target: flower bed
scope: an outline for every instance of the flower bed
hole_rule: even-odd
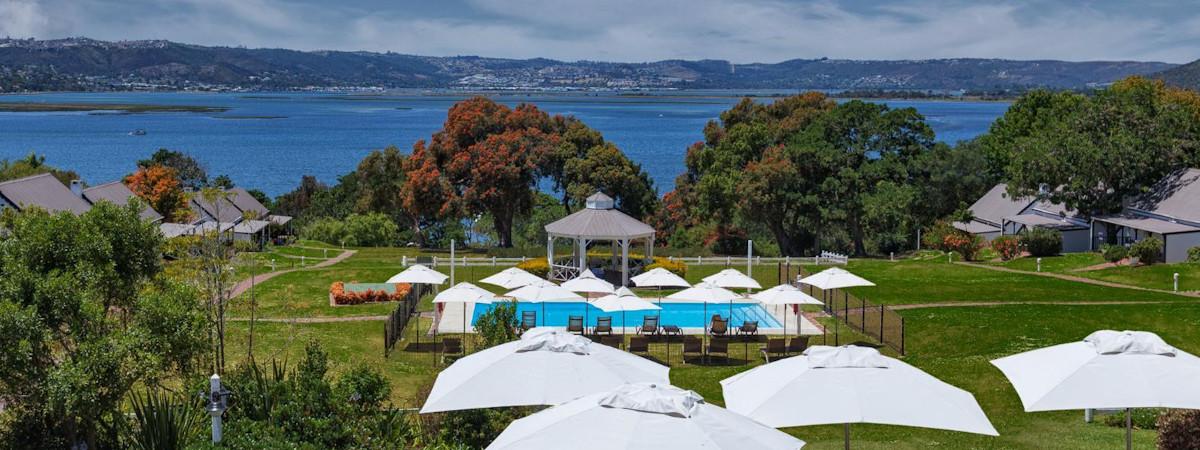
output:
[[[412,287],[408,284],[367,284],[335,282],[330,287],[330,300],[332,305],[355,305],[360,304],[402,301]]]

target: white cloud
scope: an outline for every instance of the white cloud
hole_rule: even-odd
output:
[[[844,0],[787,1],[783,0],[459,0],[434,11],[386,0],[43,0],[45,8],[30,0],[0,0],[0,27],[15,36],[57,37],[64,35],[84,35],[106,39],[162,38],[194,43],[320,49],[393,51],[429,55],[471,54],[501,57],[642,61],[675,58],[709,58],[748,62],[773,62],[795,58],[911,59],[953,57],[982,57],[1079,60],[1116,59],[1187,61],[1200,57],[1200,15],[1193,5],[1168,3],[1145,9],[1135,5],[1022,1],[984,3],[958,0],[906,1],[879,6]],[[59,23],[59,11],[73,11],[72,18],[56,28],[44,12],[55,11],[53,23]]]

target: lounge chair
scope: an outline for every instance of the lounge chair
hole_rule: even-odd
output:
[[[442,360],[444,364],[447,355],[459,355],[463,353],[462,339],[458,338],[443,338],[442,343]]]
[[[728,323],[722,318],[718,315],[714,315],[711,322],[710,329],[710,333],[714,336],[726,336],[728,332]]]
[[[636,336],[631,338],[627,350],[632,353],[649,353],[649,338],[642,336]]]
[[[787,352],[787,347],[786,338],[771,338],[773,339],[768,339],[766,347],[761,350],[764,358],[765,362],[771,362],[772,355],[777,358],[785,356]]]
[[[729,362],[728,340],[722,339],[711,339],[708,344],[707,353],[710,355],[717,353],[723,354],[724,361],[728,364]]]
[[[611,335],[613,334],[612,323],[612,317],[610,316],[597,317],[596,325],[593,330],[593,334],[599,335],[600,334],[606,334]]]
[[[584,334],[584,320],[583,316],[569,316],[568,322],[567,331],[571,333],[575,333]]]
[[[637,334],[641,335],[644,334],[657,334],[659,331],[659,316],[644,316],[642,326],[637,330]]]
[[[703,341],[701,338],[694,336],[683,336],[683,348],[682,352],[685,358],[690,354],[701,356],[703,355]]]
[[[808,345],[809,336],[798,336],[792,338],[789,343],[786,353],[793,354],[798,354],[803,353],[806,349]]]
[[[520,331],[524,332],[532,328],[536,327],[536,311],[523,311],[520,326]]]
[[[758,321],[746,321],[736,330],[738,335],[745,336],[756,336],[758,332]]]
[[[615,348],[619,348],[623,344],[623,340],[621,336],[612,335],[600,336],[600,344]]]

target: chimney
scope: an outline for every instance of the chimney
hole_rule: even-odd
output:
[[[76,180],[71,180],[70,184],[70,188],[71,192],[80,197],[82,197],[82,193],[83,189],[81,180],[75,179]]]

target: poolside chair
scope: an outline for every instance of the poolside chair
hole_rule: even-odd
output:
[[[567,331],[571,333],[575,333],[584,334],[584,320],[583,316],[569,316],[568,322]]]
[[[690,354],[699,356],[703,356],[703,340],[696,336],[683,336],[683,348],[682,352],[685,358]]]
[[[612,316],[604,316],[602,317],[598,317],[595,326],[592,333],[598,335],[603,333],[611,336],[613,334],[612,323]]]
[[[649,353],[649,338],[642,336],[636,336],[631,338],[627,350],[632,353]]]
[[[707,351],[709,355],[716,353],[722,354],[727,365],[730,361],[728,347],[729,341],[724,339],[714,339],[709,340]]]
[[[447,355],[459,355],[463,353],[462,339],[458,338],[443,338],[442,343],[442,354],[441,359],[444,364]]]
[[[792,338],[789,343],[786,353],[793,354],[799,354],[804,352],[808,346],[809,336],[798,336]]]
[[[623,340],[621,336],[612,335],[600,336],[600,344],[615,348],[619,348],[623,344]]]
[[[787,351],[787,347],[786,338],[773,338],[768,339],[766,347],[761,350],[765,362],[771,362],[771,357],[775,356],[777,359],[786,355]]]
[[[738,335],[743,336],[756,336],[758,332],[758,321],[746,321],[736,330]]]
[[[641,335],[644,334],[657,334],[659,331],[659,316],[644,316],[642,326],[637,330],[637,334]]]
[[[522,316],[520,324],[520,331],[523,332],[535,327],[536,327],[536,311],[522,311]]]
[[[714,315],[711,322],[710,329],[710,333],[714,336],[726,336],[728,332],[728,323],[722,318],[718,315]]]

